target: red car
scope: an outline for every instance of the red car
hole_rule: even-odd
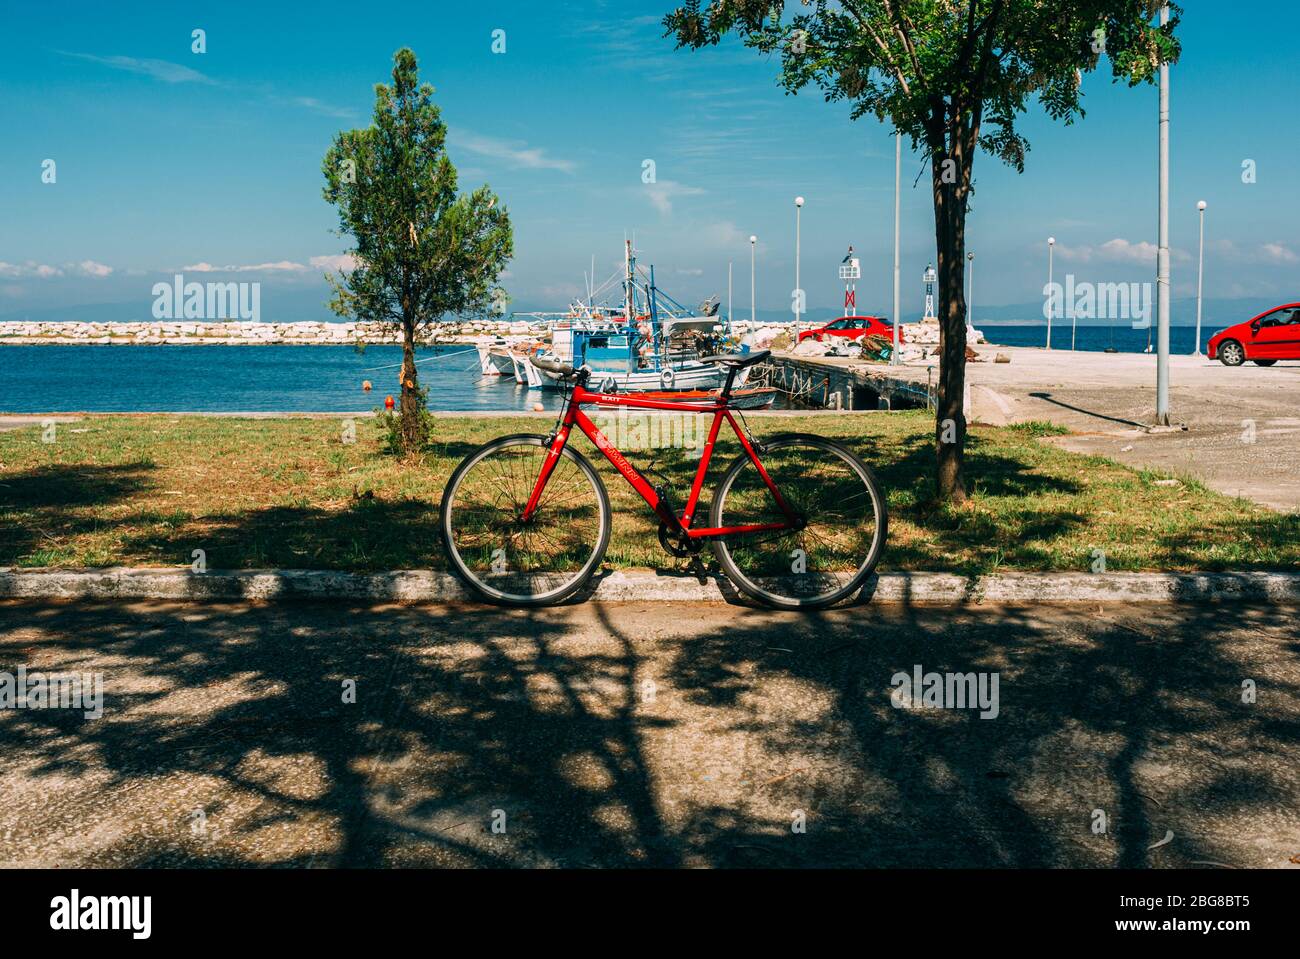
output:
[[[1215,334],[1208,342],[1208,355],[1210,359],[1219,359],[1224,365],[1236,367],[1249,360],[1260,366],[1271,366],[1279,360],[1300,360],[1300,303],[1291,303],[1263,313],[1251,320],[1228,328]]]
[[[810,338],[820,341],[828,337],[844,337],[855,339],[868,335],[878,335],[893,339],[893,325],[877,317],[864,316],[840,317],[824,327],[799,333],[798,343]],[[899,329],[899,343],[904,342],[903,331]]]

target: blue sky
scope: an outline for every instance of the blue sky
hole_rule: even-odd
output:
[[[413,4],[389,15],[352,4],[113,4],[9,5],[0,53],[0,313],[111,302],[138,302],[146,319],[154,281],[186,267],[227,268],[308,304],[327,298],[320,271],[347,246],[321,193],[320,160],[336,130],[367,124],[374,83],[387,78],[394,49],[409,44],[437,91],[464,189],[487,181],[505,200],[515,225],[516,256],[505,282],[519,308],[557,309],[580,290],[592,254],[602,277],[618,261],[623,233],[632,232],[663,287],[685,302],[726,291],[728,260],[735,262],[735,312],[749,312],[749,234],[758,234],[758,308],[787,310],[793,281],[795,194],[804,194],[802,273],[811,308],[835,307],[842,295],[835,267],[850,242],[864,259],[859,305],[888,313],[891,296],[893,150],[890,132],[873,120],[849,123],[846,108],[810,92],[790,98],[775,84],[776,65],[734,43],[700,52],[675,51],[657,23],[672,2]],[[1300,299],[1300,162],[1296,123],[1298,5],[1276,0],[1241,7],[1204,0],[1186,0],[1183,62],[1173,70],[1172,189],[1175,299],[1195,294],[1196,200],[1208,200],[1206,297]],[[1085,79],[1087,118],[1067,129],[1033,109],[1022,125],[1033,146],[1022,176],[981,155],[967,241],[976,254],[975,307],[1040,300],[1048,234],[1057,236],[1057,273],[1098,282],[1150,280],[1155,268],[1156,89],[1114,86],[1100,73]],[[904,316],[920,308],[920,274],[933,255],[932,216],[920,159],[904,153],[903,222]],[[194,28],[206,30],[207,53],[190,52]],[[57,162],[57,183],[41,183],[42,160]],[[506,30],[506,53],[491,52],[493,29]],[[1256,161],[1257,183],[1240,181],[1245,159]],[[641,183],[645,159],[655,160],[657,183]]]

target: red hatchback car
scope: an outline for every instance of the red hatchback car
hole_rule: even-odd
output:
[[[1239,366],[1248,359],[1260,366],[1271,366],[1279,360],[1300,360],[1300,303],[1291,303],[1263,313],[1251,320],[1228,328],[1215,334],[1208,342],[1208,355],[1210,359],[1218,359],[1227,366]]]
[[[870,334],[883,336],[893,339],[893,325],[877,317],[863,316],[846,316],[835,320],[823,327],[799,333],[798,343],[810,338],[820,341],[828,337],[845,337],[851,339],[856,339]],[[899,329],[899,343],[904,342],[903,330]]]

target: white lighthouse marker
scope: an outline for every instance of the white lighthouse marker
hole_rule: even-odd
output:
[[[853,248],[850,244],[848,251],[839,268],[839,278],[845,281],[844,316],[856,316],[856,288],[855,281],[861,277],[860,259],[853,256]]]

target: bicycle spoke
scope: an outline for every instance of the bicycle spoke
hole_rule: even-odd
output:
[[[479,457],[456,476],[447,509],[448,544],[459,569],[477,586],[490,595],[522,603],[569,588],[589,575],[598,550],[602,549],[608,523],[597,479],[569,455],[562,456],[549,476],[533,514],[526,522],[522,515],[550,454],[548,448],[532,438],[508,443]]]
[[[878,537],[877,496],[851,454],[826,441],[795,440],[765,453],[764,468],[783,498],[805,523],[801,528],[728,536],[714,544],[725,571],[753,594],[779,605],[817,604],[827,597],[835,598],[863,578],[863,570],[874,564]],[[715,525],[726,527],[758,525],[784,521],[784,515],[753,464],[744,461],[720,488]]]

